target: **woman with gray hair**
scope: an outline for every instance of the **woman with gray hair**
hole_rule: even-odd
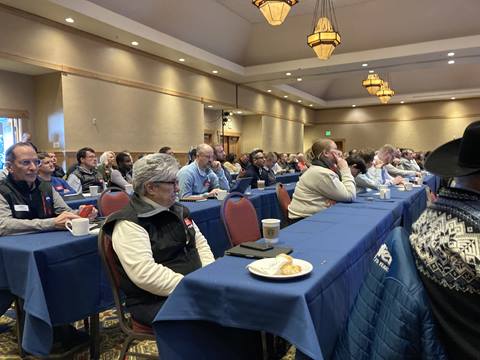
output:
[[[125,208],[109,216],[103,227],[103,231],[111,236],[114,250],[117,257],[117,267],[121,276],[120,286],[126,296],[127,308],[135,320],[146,325],[150,325],[161,306],[185,275],[214,261],[214,258],[207,241],[189,215],[189,209],[176,202],[178,164],[174,157],[167,154],[158,153],[145,156],[137,161],[133,167],[133,178],[134,194]]]
[[[97,172],[101,175],[105,183],[108,184],[110,183],[111,175],[112,170],[114,169],[115,161],[115,153],[112,151],[106,151],[100,156],[99,161],[100,163],[97,168]]]

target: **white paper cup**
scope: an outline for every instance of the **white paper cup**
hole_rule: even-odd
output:
[[[89,186],[89,191],[91,196],[98,196],[99,186]]]
[[[263,235],[264,238],[267,243],[274,244],[278,242],[279,238],[280,224],[280,220],[278,219],[262,219],[262,223]]]
[[[219,201],[223,201],[226,197],[228,194],[229,193],[225,190],[221,190],[217,192],[216,197]]]
[[[126,184],[124,187],[126,192],[128,195],[132,195],[134,191],[133,186],[132,184]]]
[[[66,221],[65,226],[74,236],[81,236],[88,235],[89,233],[89,219],[87,218],[75,218],[77,219],[68,220]]]
[[[405,186],[405,190],[407,191],[411,191],[413,188],[413,184],[409,182],[406,182],[404,186]]]
[[[263,180],[257,180],[257,188],[260,190],[264,190],[265,188],[265,181]]]

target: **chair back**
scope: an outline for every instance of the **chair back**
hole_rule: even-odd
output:
[[[290,222],[290,220],[288,216],[288,207],[291,202],[291,199],[285,187],[282,183],[277,183],[276,188],[276,194],[279,206],[280,209],[283,217],[283,226],[287,226]]]
[[[113,213],[122,209],[129,203],[130,199],[129,195],[125,191],[120,188],[116,187],[109,187],[102,193],[98,201],[98,208],[101,216],[108,216]]]
[[[240,193],[233,192],[226,197],[221,208],[221,218],[226,230],[227,235],[232,246],[235,246],[244,242],[255,241],[261,238],[261,234],[256,211],[250,200],[244,195]]]

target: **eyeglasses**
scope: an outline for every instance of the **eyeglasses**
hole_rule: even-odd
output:
[[[17,162],[22,166],[26,167],[32,164],[37,167],[41,164],[42,161],[39,159],[35,159],[31,160],[21,160]]]
[[[178,180],[174,180],[176,181],[154,181],[155,184],[163,184],[178,185]]]
[[[264,156],[259,156],[261,157],[255,157],[255,160],[264,159]]]

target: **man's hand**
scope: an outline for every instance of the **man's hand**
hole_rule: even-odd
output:
[[[98,215],[98,211],[94,206],[88,216],[89,220],[94,220]],[[80,207],[79,205],[79,212],[84,206],[85,208],[85,205],[81,205]]]
[[[221,168],[221,163],[218,161],[214,161],[211,163],[211,167],[213,171],[218,172]]]
[[[340,152],[332,151],[332,154],[334,158],[336,163],[339,170],[345,170],[349,168],[348,165],[348,164],[344,158],[342,157]]]
[[[392,179],[392,183],[395,185],[404,184],[404,179],[400,176],[398,176]]]
[[[65,230],[65,224],[67,220],[73,220],[71,219],[81,218],[77,215],[69,212],[64,212],[54,218],[54,224],[55,228],[63,230]]]
[[[379,169],[383,167],[384,165],[384,163],[380,160],[379,159],[375,161],[374,164],[375,168],[378,168]]]
[[[221,189],[217,188],[212,190],[208,193],[208,196],[216,196],[219,191],[221,191]]]

